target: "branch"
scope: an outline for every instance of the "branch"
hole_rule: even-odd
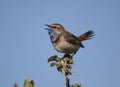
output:
[[[66,87],[70,87],[70,79],[68,78],[64,79],[66,80]]]
[[[48,59],[48,62],[51,62],[50,66],[52,66],[50,67],[56,66],[57,70],[62,73],[64,74],[65,81],[66,83],[66,87],[70,87],[70,79],[67,77],[70,75],[72,75],[72,69],[71,71],[72,67],[72,66],[74,63],[73,58],[72,57],[68,55],[69,56],[65,56],[61,58],[60,58],[56,55],[52,56]]]

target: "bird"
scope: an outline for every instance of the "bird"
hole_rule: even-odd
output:
[[[83,44],[81,43],[86,40],[92,39],[92,38],[94,35],[94,31],[92,30],[90,30],[84,33],[79,36],[76,36],[70,32],[66,30],[63,26],[64,25],[62,25],[58,23],[53,23],[49,25],[48,24],[44,24],[48,27],[44,30],[48,30],[48,35],[49,33],[50,39],[52,44],[56,50],[57,51],[61,53],[62,53],[66,54],[63,56],[67,56],[68,55],[73,57],[80,48],[85,48]]]

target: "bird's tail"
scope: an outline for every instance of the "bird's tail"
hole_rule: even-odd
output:
[[[85,33],[79,36],[79,39],[81,42],[85,40],[92,39],[92,38],[94,35],[94,31],[90,30]]]

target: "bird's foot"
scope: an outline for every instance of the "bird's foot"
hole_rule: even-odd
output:
[[[65,54],[63,57],[63,58],[68,57],[66,58],[71,58],[72,59],[74,57],[69,54]]]

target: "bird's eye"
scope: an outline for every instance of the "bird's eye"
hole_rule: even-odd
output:
[[[55,24],[53,27],[54,28],[56,28]]]

